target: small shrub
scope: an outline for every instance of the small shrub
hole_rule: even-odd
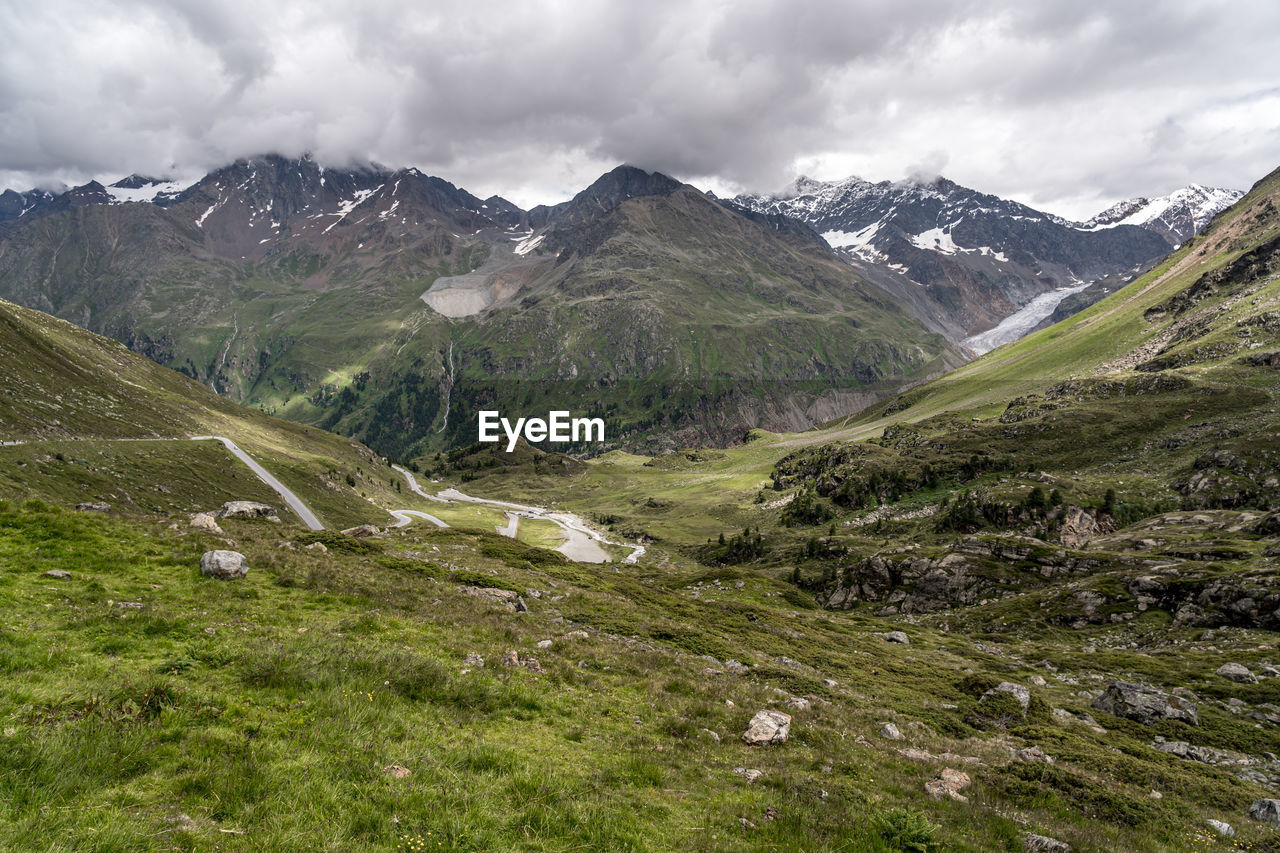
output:
[[[929,822],[924,813],[904,808],[895,808],[879,816],[876,821],[876,828],[881,837],[891,850],[907,853],[932,853],[941,849],[941,844],[936,837],[939,827]]]

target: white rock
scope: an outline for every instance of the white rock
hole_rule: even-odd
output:
[[[790,715],[780,712],[768,710],[762,710],[757,712],[750,722],[747,730],[742,736],[742,740],[749,745],[763,745],[778,744],[786,741],[789,735],[791,720]]]
[[[236,579],[243,578],[249,570],[245,556],[239,552],[224,550],[214,550],[203,553],[200,562],[200,567],[203,575],[220,579]]]

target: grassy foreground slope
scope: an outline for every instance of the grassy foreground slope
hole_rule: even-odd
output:
[[[1203,827],[1207,817],[1235,822],[1243,849],[1268,850],[1269,831],[1238,817],[1261,790],[1228,768],[1197,765],[1151,750],[1146,726],[1110,718],[1101,734],[1073,715],[1089,711],[1076,691],[1100,678],[1099,667],[1149,674],[1175,669],[1207,696],[1227,693],[1212,672],[1220,652],[1191,645],[1157,656],[1113,648],[1092,655],[1057,640],[997,647],[933,629],[907,626],[911,645],[889,644],[874,632],[890,626],[875,616],[817,611],[793,588],[746,570],[679,567],[612,572],[486,535],[412,528],[375,541],[296,532],[263,522],[224,521],[253,568],[244,581],[218,582],[198,575],[198,554],[222,541],[202,531],[10,502],[0,506],[0,845],[11,850],[776,850],[781,851],[1020,850],[1027,831],[1068,840],[1075,851],[1229,849]],[[1168,722],[1154,731],[1246,752],[1266,748],[1266,735],[1206,701],[1199,729]],[[1023,681],[1044,674],[1025,721],[991,713],[979,695],[1001,680]],[[747,747],[738,737],[759,708],[787,709],[793,717],[790,739],[773,747]],[[922,788],[948,767],[968,774],[967,801],[928,798]],[[1233,657],[1255,667],[1266,655],[1253,632],[1232,635]],[[476,596],[477,588],[521,590],[528,614]],[[887,721],[903,731],[901,742],[878,734]],[[1035,743],[1054,763],[1020,752]],[[1050,714],[1050,707],[1072,711],[1071,722]],[[753,784],[735,768],[761,771]]]

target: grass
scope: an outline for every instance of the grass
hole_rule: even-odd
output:
[[[199,552],[220,543],[208,535],[163,524],[67,512],[38,502],[0,505],[0,847],[73,849],[912,850],[903,839],[928,833],[944,850],[997,850],[1017,842],[1015,815],[1078,849],[1181,850],[1181,837],[1207,815],[1229,817],[1258,792],[1223,769],[1190,766],[1147,748],[1151,735],[1136,724],[1111,726],[1108,736],[1043,722],[994,739],[964,722],[977,699],[960,684],[966,668],[1001,680],[1040,654],[1057,654],[1062,672],[1083,676],[1054,650],[1014,641],[999,656],[977,651],[957,636],[911,626],[912,646],[887,646],[875,634],[883,622],[857,613],[794,612],[781,584],[731,570],[680,577],[638,568],[623,573],[531,555],[490,534],[404,530],[353,551],[291,549],[307,537],[269,523],[227,520],[228,535],[250,556],[251,574],[240,583],[200,577]],[[920,792],[942,765],[908,761],[874,733],[886,718],[908,731],[908,745],[980,755],[971,805],[931,801]],[[816,694],[817,707],[796,714],[791,739],[779,748],[750,749],[736,740],[755,708],[778,706],[778,690]],[[540,590],[520,616],[456,592],[449,564],[493,578],[492,584]],[[1059,760],[1044,770],[1010,763],[1001,742],[1036,743]],[[508,648],[538,659],[541,675],[499,665]],[[1036,692],[1051,705],[1082,706],[1063,685]],[[753,667],[746,677],[704,671],[733,656]],[[1182,652],[1180,664],[1206,671],[1215,653]],[[1121,668],[1143,657],[1116,647],[1107,666]],[[731,772],[744,764],[765,774],[755,786]],[[463,673],[466,654],[482,654],[484,667]],[[1231,726],[1230,715],[1202,711],[1213,725]],[[408,569],[424,558],[446,575]],[[53,567],[73,572],[62,582],[42,575]],[[1245,840],[1265,838],[1237,818]],[[412,773],[402,780],[383,770],[398,764]],[[571,628],[586,628],[588,640],[565,638]]]

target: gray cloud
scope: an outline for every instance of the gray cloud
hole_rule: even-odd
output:
[[[877,180],[942,169],[953,180],[1069,215],[1085,216],[1122,196],[1160,193],[1193,181],[1243,187],[1280,164],[1280,105],[1273,57],[1280,54],[1280,6],[1268,0],[1225,2],[1023,2],[710,0],[706,2],[506,2],[478,0],[259,3],[246,0],[124,0],[111,5],[83,0],[0,0],[9,35],[0,58],[0,184],[19,187],[139,172],[193,174],[255,152],[311,152],[332,164],[368,160],[421,167],[481,194],[501,193],[523,204],[558,201],[620,161],[657,169],[719,189],[777,189],[802,171],[824,179],[856,173]]]

